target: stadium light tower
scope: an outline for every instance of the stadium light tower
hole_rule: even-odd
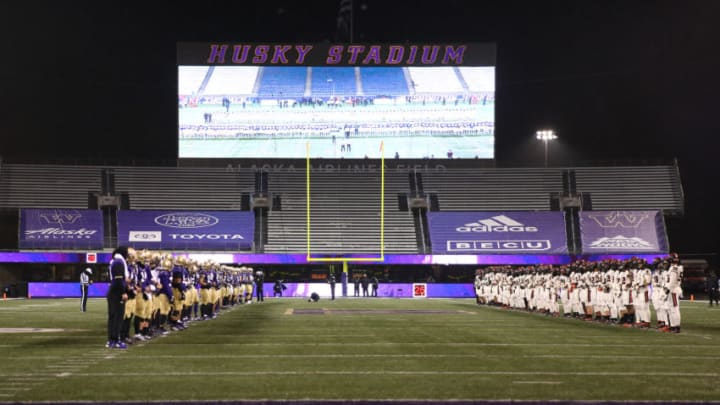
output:
[[[540,130],[536,131],[536,139],[543,141],[544,145],[544,167],[548,168],[548,145],[549,141],[554,140],[558,138],[554,131],[550,129],[546,129],[544,130]]]

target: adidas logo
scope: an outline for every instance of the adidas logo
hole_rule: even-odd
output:
[[[628,250],[632,249],[651,250],[655,247],[650,243],[638,237],[626,237],[619,235],[615,237],[605,237],[598,239],[591,243],[589,247],[595,249],[619,249]]]
[[[479,233],[502,232],[538,232],[538,228],[533,226],[527,226],[504,215],[499,215],[473,223],[469,223],[455,229],[459,232],[475,232]]]

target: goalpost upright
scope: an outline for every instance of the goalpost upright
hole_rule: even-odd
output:
[[[384,142],[381,140],[380,147],[381,159],[380,163],[381,169],[380,214],[380,257],[312,257],[311,250],[311,195],[310,180],[311,176],[310,151],[310,143],[306,141],[306,229],[307,251],[306,260],[309,262],[342,262],[346,266],[348,262],[384,262],[384,211],[385,203],[384,199],[385,191],[385,176],[384,153]]]

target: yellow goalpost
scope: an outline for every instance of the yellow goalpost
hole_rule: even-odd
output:
[[[311,204],[310,181],[311,177],[310,152],[310,143],[306,142],[306,227],[307,253],[306,260],[309,262],[342,262],[346,270],[348,262],[384,262],[384,209],[385,203],[384,199],[385,189],[384,143],[381,141],[380,145],[381,159],[381,187],[380,198],[381,202],[380,211],[380,257],[312,257],[311,250]]]

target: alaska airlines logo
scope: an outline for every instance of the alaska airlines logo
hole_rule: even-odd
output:
[[[90,236],[96,234],[97,230],[88,229],[84,228],[68,230],[60,228],[46,228],[42,229],[26,230],[24,232],[26,236],[31,237],[35,235],[59,237],[57,236]]]
[[[649,215],[645,213],[641,213],[617,211],[614,211],[607,214],[588,214],[588,217],[592,218],[600,227],[607,228],[615,228],[619,227],[626,228],[638,228],[642,221],[649,217]]]
[[[191,228],[201,228],[213,226],[219,223],[219,219],[213,216],[201,213],[177,212],[179,213],[171,213],[162,215],[155,218],[154,221],[157,224],[165,227],[186,229]]]
[[[50,213],[40,214],[39,216],[43,219],[50,224],[57,224],[61,226],[69,224],[73,224],[83,216],[79,213],[61,212],[55,211],[54,213]]]
[[[596,240],[590,244],[590,248],[595,249],[608,249],[631,250],[653,250],[654,246],[650,243],[638,237],[625,237],[621,235],[613,237],[604,237]]]
[[[533,226],[527,226],[504,215],[499,215],[487,219],[481,220],[475,223],[469,223],[455,229],[458,232],[475,232],[479,233],[500,232],[538,232],[538,228]]]

